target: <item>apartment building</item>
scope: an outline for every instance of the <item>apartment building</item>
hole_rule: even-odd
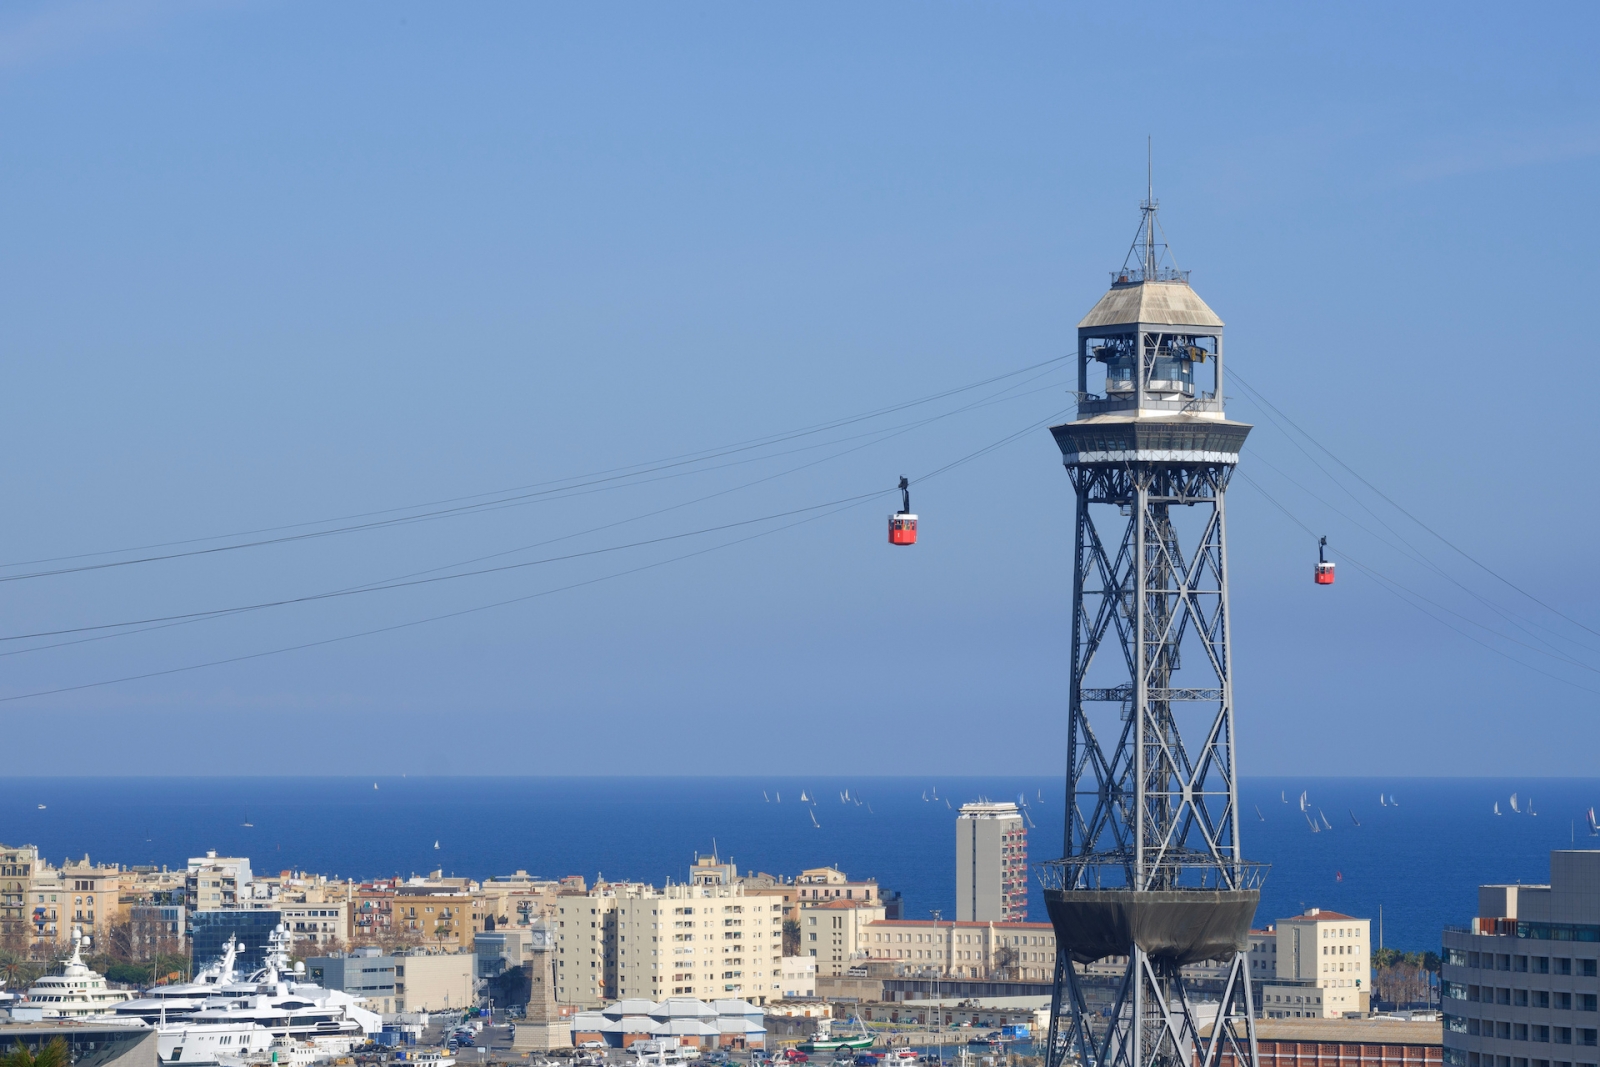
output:
[[[618,897],[639,894],[649,889],[643,885],[598,883],[593,889],[580,893],[568,892],[558,895],[552,923],[556,955],[556,996],[559,1002],[584,1007],[597,1007],[617,998],[616,911]]]
[[[759,1005],[781,996],[783,902],[769,893],[747,893],[741,884],[727,885],[675,885],[619,897],[616,906],[617,997],[627,998],[697,997],[706,1001],[740,999]]]
[[[1468,927],[1447,927],[1443,935],[1444,1064],[1456,1067],[1596,1067],[1600,1059],[1600,850],[1553,850],[1549,885],[1480,885],[1476,917]]]
[[[314,957],[306,961],[307,971],[312,980],[329,988],[366,998],[366,1008],[382,1014],[416,1011],[435,1012],[455,1011],[475,1004],[475,957],[470,953],[427,953],[421,951],[397,955],[384,954],[373,948],[361,948],[344,956]]]
[[[867,925],[884,920],[884,906],[879,902],[835,898],[827,900],[803,900],[799,901],[800,954],[816,959],[816,975],[835,977],[845,975],[859,960]]]
[[[0,845],[0,947],[13,952],[25,952],[33,939],[33,926],[28,904],[34,873],[40,862],[36,845],[13,846]]]
[[[285,903],[280,900],[276,908],[293,939],[297,953],[303,952],[306,945],[331,950],[341,947],[347,943],[350,927],[350,907],[347,901],[300,903]]]
[[[897,973],[909,976],[930,976],[960,978],[1007,978],[1047,982],[1053,974],[1056,948],[1053,927],[1047,923],[992,923],[878,919],[863,926],[857,957],[858,962],[875,961],[890,964]]]
[[[794,879],[793,890],[797,902],[839,900],[863,902],[870,904],[882,904],[882,895],[875,880],[853,881],[844,873],[832,867],[807,869]]]
[[[1263,983],[1260,1010],[1264,1018],[1341,1018],[1348,1014],[1368,1014],[1370,1002],[1371,949],[1369,920],[1313,907],[1302,915],[1279,920],[1276,924],[1276,967],[1273,981]]]
[[[248,901],[251,883],[253,879],[249,859],[240,857],[219,857],[213,849],[204,856],[189,858],[185,883],[185,905],[190,912],[236,908]]]
[[[391,927],[398,936],[441,951],[471,951],[474,936],[481,928],[481,917],[477,909],[477,898],[470,888],[434,883],[414,884],[409,882],[396,888],[391,903]]]
[[[1027,830],[1021,813],[1015,803],[974,802],[961,806],[956,826],[956,920],[972,922],[1024,922],[1027,918]]]

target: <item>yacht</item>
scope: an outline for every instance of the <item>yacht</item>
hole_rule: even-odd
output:
[[[222,983],[198,1009],[170,1028],[186,1027],[191,1033],[201,1026],[251,1024],[263,1028],[272,1038],[315,1042],[319,1049],[340,1053],[363,1043],[382,1028],[381,1016],[361,1007],[362,998],[298,980],[304,973],[290,968],[289,952],[291,935],[281,923],[270,935],[266,965],[245,980]],[[162,1054],[162,1045],[173,1044],[164,1040],[158,1042],[158,1054]]]
[[[246,1057],[259,1057],[273,1049],[274,1037],[270,1031],[256,1024],[247,1022],[203,1024],[184,1022],[157,1024],[157,1057],[161,1064],[229,1065],[243,1062]]]
[[[40,977],[25,993],[25,1004],[40,1007],[44,1019],[73,1019],[104,1015],[113,1011],[117,1005],[130,999],[130,992],[109,989],[105,978],[85,965],[81,958],[81,949],[84,939],[80,927],[73,927],[73,952],[64,965],[63,974]]]
[[[189,982],[151,987],[140,997],[117,1005],[113,1014],[122,1018],[138,1018],[148,1023],[179,1022],[200,1009],[208,997],[236,981],[235,964],[239,947],[237,940],[230,936],[222,956],[213,961]]]

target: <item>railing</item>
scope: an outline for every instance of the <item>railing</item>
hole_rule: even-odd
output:
[[[1173,400],[1153,398],[1147,395],[1142,405],[1143,409],[1180,412],[1212,411],[1220,413],[1223,409],[1222,404],[1211,395]],[[1128,393],[1120,396],[1103,398],[1085,394],[1078,404],[1079,415],[1101,414],[1123,410],[1132,410],[1141,405],[1136,405],[1133,393]]]
[[[1228,862],[1189,853],[1151,866],[1147,872],[1146,887],[1153,890],[1251,890],[1260,888],[1270,868],[1269,864],[1247,861]],[[1129,888],[1128,875],[1131,862],[1122,856],[1103,855],[1047,861],[1035,865],[1041,887],[1047,890],[1092,890]]]

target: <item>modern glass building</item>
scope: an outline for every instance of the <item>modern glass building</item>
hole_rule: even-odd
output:
[[[196,971],[223,955],[229,936],[237,937],[240,946],[236,966],[241,973],[247,973],[264,966],[270,934],[282,920],[282,914],[276,910],[249,910],[226,909],[195,911],[188,918],[191,946],[191,966]]]

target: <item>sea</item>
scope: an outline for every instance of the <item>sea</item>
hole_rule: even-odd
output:
[[[686,880],[697,855],[713,854],[743,870],[792,875],[808,867],[831,866],[904,895],[906,917],[954,916],[954,824],[961,803],[980,799],[1022,802],[1030,822],[1029,861],[1060,857],[1064,782],[1048,777],[813,777],[388,777],[0,778],[0,843],[36,845],[53,863],[89,856],[96,862],[179,867],[208,851],[249,858],[256,873],[298,870],[359,878],[443,874],[479,878],[512,873],[654,883]],[[1600,802],[1600,779],[1248,778],[1240,783],[1245,858],[1269,864],[1256,926],[1315,907],[1373,919],[1374,942],[1407,951],[1438,950],[1443,926],[1470,922],[1480,883],[1546,882],[1551,849],[1600,847],[1588,831],[1584,812]],[[1029,902],[1030,919],[1048,921],[1037,881]]]

